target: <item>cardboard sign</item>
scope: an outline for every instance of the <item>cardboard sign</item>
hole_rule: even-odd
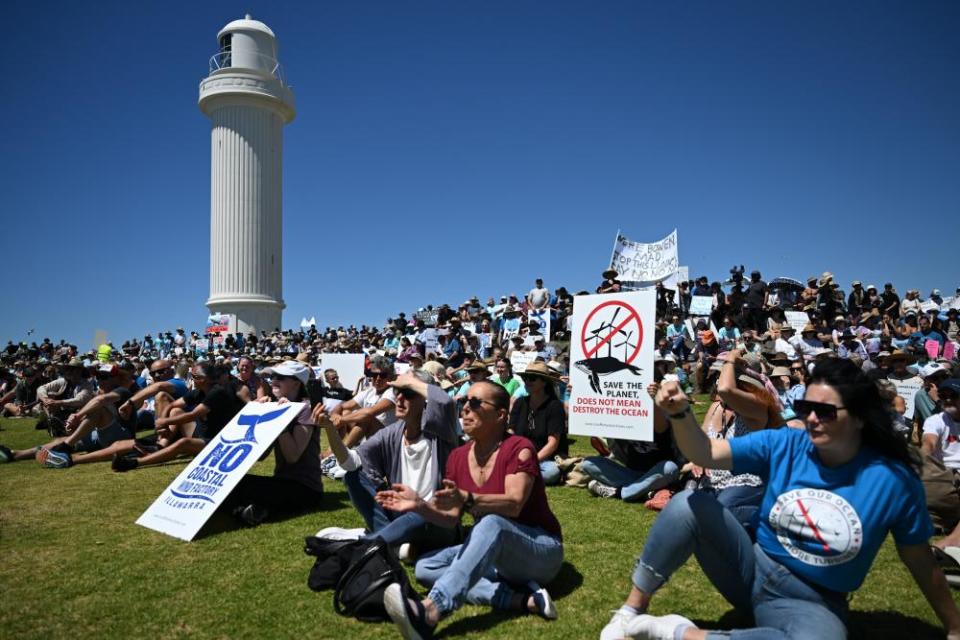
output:
[[[528,323],[538,323],[540,328],[539,332],[549,340],[551,335],[551,324],[550,309],[543,309],[539,310],[528,310]]]
[[[629,293],[580,296],[574,297],[573,326],[570,347],[572,393],[569,402],[569,430],[571,434],[651,441],[653,437],[653,401],[645,390],[653,380],[653,364],[656,293],[649,291]]]
[[[248,403],[231,421],[190,463],[139,518],[137,524],[186,541],[192,540],[203,525],[223,502],[247,472],[268,449],[273,442],[300,413],[305,403]]]
[[[534,351],[513,351],[510,357],[510,360],[514,374],[518,374],[524,372],[529,364],[535,361],[538,356],[538,353]]]
[[[798,336],[800,335],[804,327],[810,322],[807,312],[801,311],[785,311],[784,314],[788,325],[792,327]]]
[[[923,388],[923,380],[919,377],[915,377],[904,380],[899,380],[891,379],[897,390],[897,394],[904,399],[906,407],[904,416],[908,421],[913,419],[914,411],[914,400],[916,392]]]
[[[712,296],[702,296],[694,295],[691,299],[689,315],[694,316],[707,316],[711,315],[713,298]]]
[[[365,377],[364,367],[365,363],[365,358],[364,354],[331,354],[323,353],[319,355],[318,364],[322,371],[328,369],[333,369],[337,371],[340,382],[343,387],[352,391],[356,391],[358,382]],[[321,374],[320,379],[324,379]]]

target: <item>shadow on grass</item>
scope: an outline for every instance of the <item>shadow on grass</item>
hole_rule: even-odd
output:
[[[921,619],[890,611],[851,611],[848,620],[849,640],[901,640],[906,637],[915,640],[943,638],[944,633],[942,629]],[[702,629],[726,630],[750,628],[753,623],[751,617],[739,613],[732,608],[716,620],[693,619],[693,622]]]
[[[193,540],[198,540],[219,534],[249,527],[222,508],[214,513]],[[327,512],[343,508],[345,501],[345,494],[325,492],[323,499],[323,504],[321,508],[313,509],[308,509],[276,515],[272,515],[259,527],[268,526],[288,520],[310,514]]]
[[[490,629],[503,621],[514,618],[522,614],[493,610],[489,610],[479,615],[459,619],[449,625],[442,627],[439,631],[438,637],[457,637],[470,632],[482,632]],[[556,578],[547,586],[552,597],[558,599],[568,596],[583,584],[583,577],[575,567],[568,562],[564,562]]]

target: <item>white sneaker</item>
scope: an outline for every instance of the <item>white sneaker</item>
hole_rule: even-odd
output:
[[[696,627],[690,620],[682,616],[674,614],[662,616],[654,616],[643,614],[632,619],[626,627],[627,637],[636,640],[674,640],[677,627],[684,626]]]
[[[330,540],[359,540],[365,533],[365,528],[359,528],[327,527],[317,532],[315,537]]]
[[[335,464],[330,470],[329,475],[332,479],[337,480],[342,480],[348,472],[339,465],[340,464]]]
[[[587,488],[592,495],[603,498],[617,498],[617,488],[600,482],[595,479],[589,481]]]
[[[615,611],[611,619],[601,632],[600,640],[622,640],[627,637],[627,626],[634,618],[638,617],[638,614],[632,613],[622,608]]]
[[[398,558],[399,560],[408,564],[413,564],[415,557],[415,551],[410,543],[402,543],[398,550]]]

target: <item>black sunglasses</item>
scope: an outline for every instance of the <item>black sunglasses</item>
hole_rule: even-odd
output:
[[[387,378],[390,376],[386,373],[381,371],[377,371],[367,370],[365,373],[366,376],[372,378]]]
[[[846,407],[831,404],[805,400],[795,400],[793,404],[794,411],[798,418],[805,420],[811,413],[815,413],[820,421],[825,422],[829,422],[837,419],[838,411]]]
[[[420,397],[419,394],[411,389],[405,388],[398,388],[395,392],[407,400],[412,400],[418,397]]]
[[[470,410],[475,412],[479,410],[483,403],[487,403],[496,408],[498,406],[493,403],[476,397],[468,397],[465,402],[464,408],[470,408]]]

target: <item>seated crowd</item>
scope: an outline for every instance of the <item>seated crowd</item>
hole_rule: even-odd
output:
[[[428,638],[443,618],[467,602],[554,619],[559,614],[547,588],[564,563],[562,528],[550,507],[546,486],[585,487],[594,497],[639,502],[660,511],[633,570],[633,588],[600,638],[845,637],[848,596],[860,586],[887,532],[892,532],[901,559],[952,637],[960,632],[960,618],[947,584],[960,585],[960,396],[958,297],[944,300],[935,289],[926,301],[911,289],[902,300],[889,282],[882,292],[856,281],[847,295],[827,272],[804,283],[781,278],[767,284],[755,270],[746,281],[741,266],[725,285],[702,277],[670,289],[657,284],[656,349],[650,396],[655,399],[653,442],[590,438],[597,455],[570,459],[567,438],[568,371],[573,298],[563,287],[551,293],[538,278],[530,293],[419,309],[409,320],[403,312],[380,326],[203,336],[181,329],[84,352],[64,342],[9,343],[1,354],[0,403],[4,416],[33,417],[51,439],[39,447],[16,451],[0,445],[0,462],[31,460],[53,470],[104,461],[119,473],[198,454],[247,402],[308,402],[274,446],[273,476],[246,475],[222,507],[251,527],[289,513],[322,508],[324,475],[342,482],[365,527],[322,529],[317,536],[333,540],[381,538],[414,564],[416,577],[429,591],[424,599],[411,598],[398,584],[387,589],[383,603],[404,638]],[[653,617],[646,613],[651,597],[692,554],[725,599],[752,619],[757,628],[740,631],[703,631],[682,615]],[[364,375],[353,390],[344,388],[335,369],[319,370],[318,356],[327,353],[364,353]],[[609,294],[629,289],[609,270],[595,292]],[[694,394],[707,395],[701,423],[693,416]]]

